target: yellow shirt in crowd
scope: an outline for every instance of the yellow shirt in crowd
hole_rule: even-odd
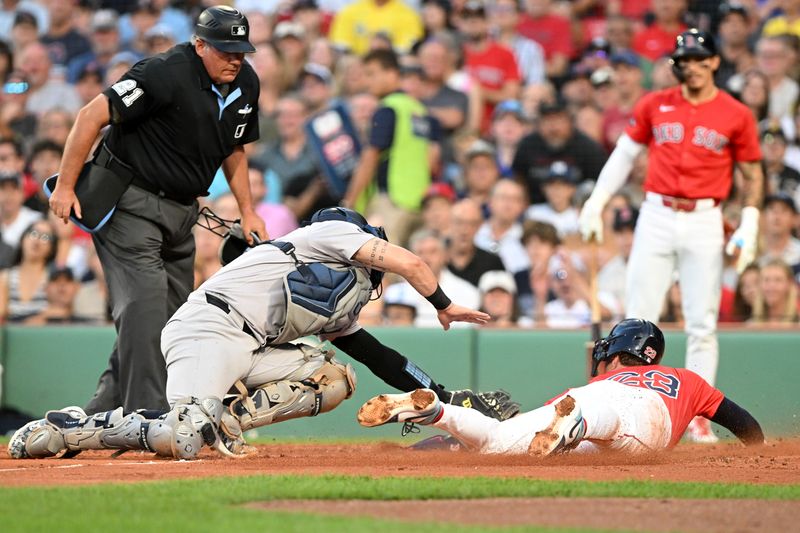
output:
[[[790,23],[785,16],[778,16],[767,21],[761,33],[765,36],[776,36],[786,34],[792,34],[800,37],[800,18],[796,19]]]
[[[400,0],[391,0],[380,6],[373,0],[358,0],[341,10],[334,18],[329,37],[335,45],[348,48],[357,55],[362,55],[368,52],[370,39],[377,33],[384,33],[389,36],[395,49],[402,52],[408,50],[423,34],[423,27],[420,17],[415,11]]]

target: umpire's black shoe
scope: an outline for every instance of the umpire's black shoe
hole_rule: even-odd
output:
[[[485,415],[496,419],[502,421],[517,415],[520,410],[520,404],[511,400],[510,394],[503,390],[492,391],[477,393],[469,389],[452,391],[449,404],[475,409]]]

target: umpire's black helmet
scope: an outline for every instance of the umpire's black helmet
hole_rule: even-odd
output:
[[[231,7],[222,5],[208,8],[201,13],[195,26],[195,33],[196,37],[208,43],[215,48],[223,52],[234,53],[250,53],[255,52],[255,48],[249,41],[249,23],[245,15]]]
[[[596,342],[592,356],[592,376],[596,376],[598,363],[607,360],[620,353],[625,353],[637,358],[646,364],[658,364],[664,355],[665,343],[664,336],[661,330],[653,323],[642,319],[625,319],[612,328],[608,336]]]
[[[676,37],[676,43],[675,48],[671,56],[670,61],[673,71],[679,81],[683,81],[683,73],[678,64],[680,59],[685,58],[693,58],[702,59],[717,56],[718,52],[713,36],[709,32],[692,28],[683,32]]]
[[[312,224],[314,223],[328,221],[344,221],[354,224],[362,230],[382,240],[388,240],[386,233],[383,227],[370,225],[363,215],[352,209],[340,207],[330,207],[321,209],[314,213],[308,223]],[[370,278],[373,290],[381,284],[384,273],[376,269],[370,270]]]

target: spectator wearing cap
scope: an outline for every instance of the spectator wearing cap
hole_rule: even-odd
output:
[[[39,116],[47,111],[56,107],[61,107],[72,113],[76,113],[79,109],[81,104],[79,96],[72,86],[60,79],[51,77],[52,64],[46,47],[38,42],[34,42],[26,47],[20,54],[19,59],[20,70],[27,76],[30,87],[30,92],[26,105],[26,110]]]
[[[794,59],[795,55],[786,39],[780,36],[773,37],[761,37],[756,45],[756,65],[759,70],[764,73],[769,81],[769,104],[768,113],[770,117],[779,119],[786,116],[792,116],[800,93],[800,85],[790,76],[790,72],[794,65]]]
[[[784,163],[787,150],[787,140],[782,127],[777,123],[771,120],[763,130],[761,136],[761,145],[763,157],[762,162],[768,191],[781,192],[793,198],[795,202],[800,201],[800,171]]]
[[[39,31],[37,18],[31,13],[24,10],[18,10],[14,18],[12,28],[10,34],[10,41],[12,46],[15,51],[21,51],[29,45],[37,41]]]
[[[618,253],[601,266],[597,275],[597,282],[604,292],[610,295],[609,305],[614,321],[624,316],[627,264],[632,246],[634,231],[639,212],[634,208],[627,207],[619,209],[615,209],[613,213],[613,229],[612,233]]]
[[[120,17],[119,24],[120,40],[130,46],[152,26],[158,24],[164,25],[170,29],[176,43],[188,41],[193,33],[192,22],[185,11],[170,6],[171,0],[136,0],[134,8],[131,12]]]
[[[611,55],[612,72],[612,80],[617,93],[616,103],[603,111],[602,131],[603,135],[603,145],[607,152],[612,152],[617,140],[631,120],[634,106],[646,92],[643,86],[644,76],[641,65],[641,59],[634,53],[630,51],[623,51]]]
[[[357,0],[337,12],[333,20],[329,37],[338,48],[349,51],[356,55],[363,55],[369,51],[370,40],[377,33],[384,33],[389,37],[393,49],[401,53],[407,52],[423,35],[422,22],[417,12],[400,0]]]
[[[651,0],[651,8],[654,19],[652,23],[636,32],[633,41],[633,50],[639,55],[651,61],[670,54],[674,49],[676,37],[688,28],[683,20],[687,7],[687,0]]]
[[[778,36],[787,34],[791,34],[800,37],[800,2],[793,0],[788,0],[781,3],[781,12],[768,20],[763,27],[762,34],[766,36]]]
[[[796,270],[800,271],[800,240],[793,235],[793,230],[797,222],[798,213],[797,205],[792,197],[782,193],[767,196],[764,203],[761,231],[762,250],[757,262],[762,266],[772,260],[780,259]]]
[[[521,102],[514,100],[506,100],[496,106],[493,113],[490,133],[496,149],[496,162],[499,168],[500,176],[504,178],[509,178],[513,177],[512,163],[521,139],[530,132],[530,123],[525,115]]]
[[[164,24],[159,23],[154,25],[144,33],[144,55],[147,57],[165,52],[171,48],[176,44],[174,33],[170,27]]]
[[[517,182],[512,180],[504,179],[497,182],[492,189],[489,200],[490,216],[479,229],[475,237],[476,246],[498,255],[508,271],[515,273],[530,267],[529,260],[520,241],[523,230],[520,220],[528,204],[524,187]]]
[[[489,28],[484,5],[481,0],[468,0],[461,12],[461,29],[466,39],[464,46],[464,59],[466,71],[480,88],[478,95],[482,107],[480,125],[480,132],[488,133],[491,120],[491,115],[497,103],[519,97],[521,82],[520,70],[512,50],[490,38]]]
[[[41,312],[25,320],[23,324],[36,326],[42,325],[87,323],[92,320],[75,314],[75,301],[80,285],[69,267],[57,267],[51,269],[45,289],[46,299],[46,306]]]
[[[513,51],[524,85],[543,82],[546,78],[546,67],[544,50],[539,43],[518,33],[517,29],[520,19],[520,8],[517,0],[494,0],[489,9],[491,30],[496,37],[498,43],[502,44]]]
[[[47,9],[39,2],[35,0],[19,0],[7,2],[9,1],[0,2],[0,35],[7,36],[11,34],[12,28],[17,14],[21,11],[31,14],[35,17],[37,27],[41,33],[47,33],[49,25],[49,15]]]
[[[552,4],[552,0],[526,0],[525,5],[525,13],[521,15],[517,30],[519,34],[535,41],[541,45],[544,51],[546,63],[546,74],[548,78],[557,78],[566,74],[569,66],[569,61],[574,54],[571,25],[570,20],[557,13]]]
[[[20,70],[14,70],[4,80],[0,94],[0,137],[11,137],[18,136],[24,139],[34,137],[38,120],[35,114],[27,110],[27,103],[31,89],[27,76]]]
[[[478,138],[470,145],[465,154],[464,171],[465,196],[475,201],[483,210],[484,218],[488,217],[488,203],[492,189],[500,178],[500,171],[496,159],[496,152],[493,146],[489,143]]]
[[[273,40],[279,52],[282,59],[287,77],[285,80],[291,87],[298,79],[303,67],[306,63],[307,47],[307,42],[304,28],[299,23],[288,21],[284,21],[277,25],[273,34]]]
[[[120,36],[118,27],[119,19],[115,11],[108,9],[103,9],[93,13],[91,20],[89,38],[91,45],[91,50],[76,57],[67,64],[67,81],[74,84],[81,73],[87,65],[93,64],[102,70],[104,76],[109,63],[116,53],[122,50]]]
[[[748,10],[740,4],[722,2],[718,9],[719,19],[718,36],[718,47],[720,58],[720,66],[715,73],[715,84],[719,87],[726,88],[738,93],[741,88],[732,86],[728,83],[736,75],[742,73],[753,66],[754,58],[749,45],[750,27]],[[736,82],[741,83],[741,77],[737,75]]]
[[[451,220],[451,213],[453,205],[456,200],[456,193],[449,184],[442,182],[431,183],[422,201],[422,227],[444,237],[450,236]]]
[[[382,296],[383,306],[382,312],[383,318],[383,323],[388,326],[414,326],[417,316],[417,300],[413,295],[415,292],[413,288],[402,283],[396,283],[387,287]]]
[[[489,328],[501,328],[532,327],[533,321],[529,318],[521,315],[514,278],[510,273],[503,270],[494,270],[483,273],[478,283],[481,299],[479,309],[490,316],[490,320],[482,327]]]
[[[505,270],[505,266],[498,255],[475,246],[475,238],[484,221],[480,205],[471,199],[462,199],[453,206],[450,224],[450,231],[447,249],[448,253],[448,268],[452,273],[477,287],[481,276],[488,271]]]
[[[573,206],[575,192],[578,184],[576,170],[563,161],[554,161],[551,166],[542,184],[542,190],[547,202],[534,204],[527,209],[525,215],[527,219],[551,223],[556,229],[562,241],[575,236],[578,232],[578,210]]]
[[[619,92],[614,79],[614,70],[609,66],[604,66],[594,71],[589,78],[592,88],[592,100],[584,104],[594,108],[601,113],[612,107],[618,106]],[[576,113],[576,123],[577,127],[583,129],[580,119]]]
[[[300,74],[298,82],[300,95],[306,100],[310,114],[316,114],[331,106],[334,93],[333,86],[333,78],[329,69],[322,65],[314,63],[307,63]]]
[[[452,299],[455,303],[477,309],[480,299],[478,289],[473,285],[452,273],[447,267],[447,252],[444,239],[434,233],[427,230],[419,230],[412,235],[409,242],[409,249],[426,263],[436,277],[440,286]],[[411,286],[407,280],[389,287],[399,287],[391,291],[403,291],[403,299],[414,304],[416,309],[415,326],[429,328],[440,327],[435,309],[418,293]],[[471,327],[463,323],[458,326],[452,323],[452,327]]]
[[[455,58],[457,54],[454,41],[440,36],[426,40],[419,48],[418,53],[419,64],[423,72],[423,97],[421,101],[427,108],[429,112],[439,122],[442,132],[442,162],[448,164],[454,161],[453,137],[456,131],[463,127],[467,121],[469,110],[469,101],[467,95],[462,92],[448,86],[447,81],[455,70]]]
[[[0,170],[0,231],[3,241],[9,246],[16,249],[20,246],[20,242],[24,232],[35,221],[42,219],[42,213],[24,206],[25,196],[22,183],[22,175],[16,171]]]
[[[345,207],[352,207],[363,202],[362,194],[371,182],[375,184],[377,192],[369,199],[366,211],[367,215],[378,214],[382,217],[389,241],[402,246],[411,233],[421,222],[419,213],[422,200],[431,182],[431,170],[438,167],[438,141],[440,136],[436,123],[428,113],[424,105],[413,97],[400,91],[401,71],[397,56],[394,52],[386,50],[376,50],[369,53],[364,59],[366,77],[371,93],[381,99],[381,106],[373,116],[369,141],[362,151],[360,160],[353,174],[342,202]]]
[[[0,321],[15,322],[19,323],[43,311],[47,304],[47,299],[45,289],[48,277],[48,269],[56,255],[58,240],[53,223],[43,219],[34,222],[23,228],[13,264],[10,268],[0,273]],[[5,185],[0,181],[0,188]]]
[[[48,31],[39,40],[48,47],[49,55],[55,65],[65,66],[74,58],[89,51],[91,47],[88,39],[75,28],[73,13],[77,0],[47,1],[50,22]]]
[[[512,165],[515,175],[526,185],[531,203],[541,203],[545,201],[541,188],[541,182],[547,175],[551,164],[556,161],[563,161],[579,171],[578,177],[580,181],[590,180],[595,182],[607,157],[601,145],[574,127],[572,119],[563,103],[558,102],[540,106],[540,117],[538,130],[522,139],[520,143]]]

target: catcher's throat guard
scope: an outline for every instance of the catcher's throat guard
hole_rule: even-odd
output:
[[[209,207],[203,207],[199,214],[197,225],[223,238],[219,251],[219,259],[222,266],[224,266],[236,259],[249,249],[263,243],[253,231],[250,235],[254,241],[253,245],[249,244],[246,239],[239,219],[233,220],[225,219],[216,215]]]

